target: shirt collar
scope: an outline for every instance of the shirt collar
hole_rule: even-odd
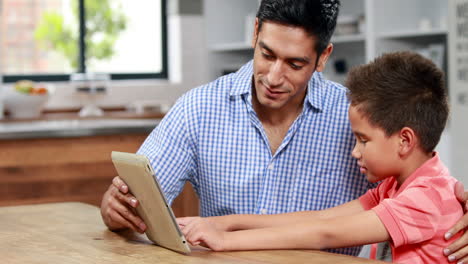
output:
[[[232,80],[232,85],[230,91],[230,96],[235,97],[245,95],[251,95],[252,91],[253,62],[253,59],[243,66],[236,72],[234,74],[235,77]],[[323,106],[326,94],[326,88],[324,84],[325,80],[320,72],[315,72],[311,78],[308,83],[308,87],[305,101],[311,106],[321,112],[323,111]]]
[[[397,192],[397,194],[402,192],[408,185],[419,177],[422,176],[431,176],[446,175],[450,175],[448,170],[444,165],[440,159],[438,153],[434,151],[433,153],[433,157],[425,162],[410,175],[403,183],[399,188]],[[396,185],[396,181],[395,179],[395,183]]]

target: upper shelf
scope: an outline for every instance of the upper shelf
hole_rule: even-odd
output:
[[[380,38],[388,38],[386,39],[395,38],[409,38],[418,37],[435,36],[446,35],[447,33],[447,29],[433,29],[431,30],[405,30],[386,32],[382,32],[378,34],[379,39]]]
[[[356,42],[365,41],[365,35],[363,34],[353,34],[351,35],[337,35],[332,37],[331,42],[336,44],[339,43],[343,43]]]
[[[222,43],[213,45],[211,46],[211,50],[216,52],[235,51],[245,51],[250,50],[252,49],[251,44],[244,41],[242,42]]]

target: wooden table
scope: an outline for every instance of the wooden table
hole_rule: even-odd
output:
[[[154,245],[144,236],[129,231],[116,233],[107,230],[101,219],[99,209],[94,206],[82,203],[58,203],[35,205],[0,207],[0,263],[175,263],[202,264],[209,263],[330,263],[338,264],[343,263],[351,264],[356,263],[380,263],[364,259],[310,250],[286,250],[231,252],[214,252],[201,248],[194,248],[190,255],[183,255]]]

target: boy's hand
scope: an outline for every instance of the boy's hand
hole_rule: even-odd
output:
[[[191,217],[185,217],[181,218],[177,218],[177,222],[182,232],[189,243],[193,246],[199,245],[210,248],[214,251],[221,251],[226,250],[225,248],[224,231],[220,230],[216,227],[216,223],[211,218]]]
[[[464,190],[464,186],[461,182],[457,182],[455,189],[455,193],[458,199],[462,204],[465,215],[445,234],[445,238],[449,239],[455,234],[461,231],[465,231],[464,234],[457,240],[451,244],[448,248],[444,249],[444,253],[448,258],[451,262],[457,261],[457,263],[468,263],[468,232],[466,232],[466,228],[468,227],[468,216],[467,212],[468,206],[468,192]]]

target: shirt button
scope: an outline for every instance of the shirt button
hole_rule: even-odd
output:
[[[267,210],[265,209],[261,209],[261,214],[267,214]]]
[[[274,168],[274,163],[270,163],[272,164],[269,164],[268,168],[269,170],[273,170]]]

